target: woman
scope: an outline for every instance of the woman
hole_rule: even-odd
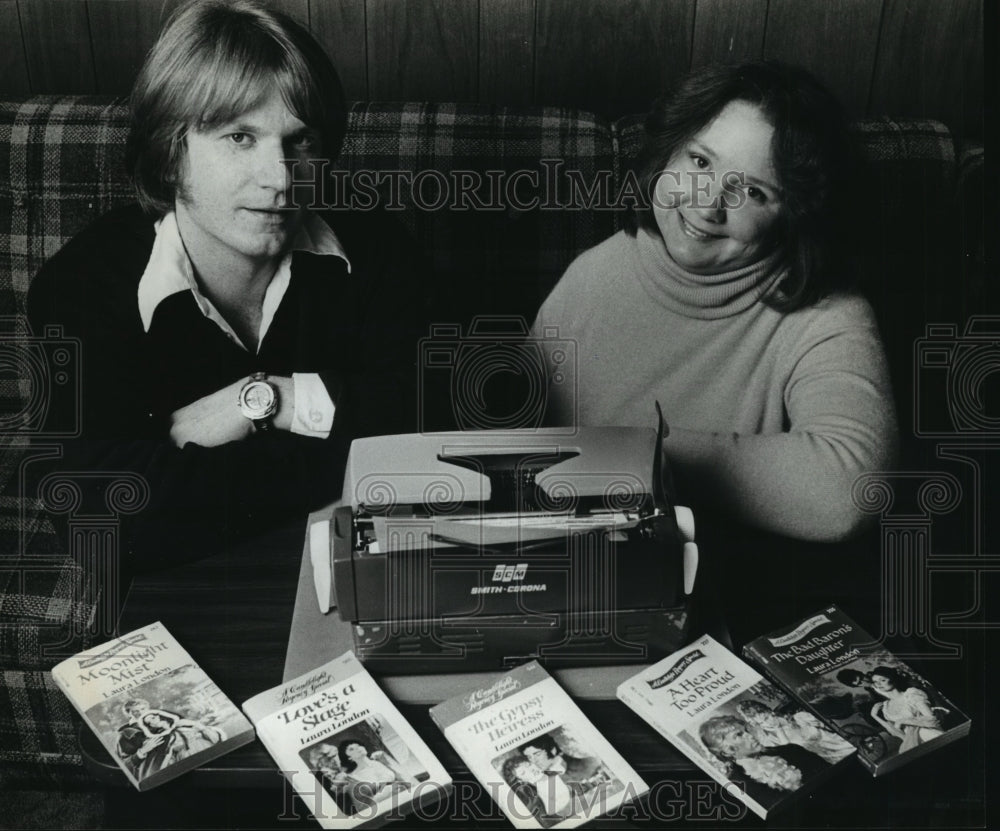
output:
[[[635,225],[577,257],[541,308],[533,329],[536,336],[555,326],[560,340],[576,342],[577,384],[550,383],[550,414],[561,424],[654,426],[656,401],[662,404],[671,431],[663,443],[683,498],[723,508],[752,525],[798,539],[833,541],[851,537],[863,519],[850,496],[857,475],[892,464],[897,429],[886,363],[872,310],[860,296],[842,291],[848,273],[838,259],[850,149],[838,102],[808,72],[771,63],[701,68],[649,114],[639,173],[650,203],[636,212]]]
[[[399,770],[391,756],[382,751],[371,751],[366,744],[356,739],[342,741],[338,746],[338,757],[353,800],[357,806],[371,806],[399,791],[410,787],[410,783]]]
[[[142,779],[177,762],[190,757],[224,740],[226,735],[221,729],[159,710],[149,710],[140,717],[139,724],[148,738],[136,752],[138,762],[137,779]]]
[[[940,723],[927,695],[923,690],[907,681],[901,673],[891,667],[879,666],[872,671],[871,676],[874,692],[887,700],[876,703],[871,710],[871,716],[890,733],[903,741],[898,752],[902,753],[943,734]]]
[[[790,744],[796,744],[814,753],[832,765],[854,753],[854,746],[823,725],[816,716],[802,709],[790,715],[780,715],[763,703],[750,698],[738,704],[737,711],[755,733],[758,740],[763,747],[773,747]]]
[[[348,816],[357,812],[350,794],[350,784],[340,765],[338,749],[337,744],[330,742],[322,742],[300,754],[318,780],[325,791],[330,794],[341,813]]]
[[[766,807],[771,806],[789,793],[797,790],[810,779],[825,772],[830,766],[825,759],[796,744],[787,744],[764,747],[757,735],[743,719],[730,715],[712,716],[699,726],[699,736],[703,744],[724,767],[727,775],[751,797]]]
[[[520,755],[516,755],[506,759],[501,767],[501,774],[512,791],[528,810],[531,817],[537,820],[543,827],[547,827],[574,813],[574,795],[568,784],[559,775],[550,775],[532,761]],[[518,816],[516,809],[513,816]]]

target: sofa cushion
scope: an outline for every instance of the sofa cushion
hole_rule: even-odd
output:
[[[48,672],[3,669],[0,673],[0,790],[29,786],[33,788],[82,784],[86,782],[77,738],[80,720],[65,696],[57,686]]]
[[[513,109],[483,105],[366,103],[353,106],[341,164],[354,180],[366,171],[402,171],[414,187],[404,186],[399,204],[405,209],[403,217],[430,258],[436,282],[431,299],[442,321],[466,322],[474,314],[521,315],[530,323],[539,305],[574,256],[613,233],[614,221],[610,212],[583,208],[573,187],[590,188],[602,170],[609,174],[614,163],[609,124],[587,112],[537,107]],[[389,204],[390,190],[387,182],[378,188],[383,204]],[[446,184],[451,196],[441,208],[435,204]],[[463,197],[459,191],[463,181],[474,196]]]
[[[531,315],[574,255],[611,234],[614,224],[609,212],[561,209],[569,200],[570,175],[579,176],[588,187],[600,169],[610,171],[613,161],[609,126],[589,113],[551,108],[503,108],[479,105],[392,104],[366,103],[352,106],[340,167],[348,173],[401,171],[408,183],[419,182],[427,199],[413,198],[413,189],[404,183],[398,203],[440,278],[433,299],[444,315],[468,315],[473,299],[478,310]],[[41,265],[81,228],[112,207],[134,199],[123,166],[128,114],[123,102],[99,96],[62,97],[40,96],[25,100],[0,103],[0,168],[10,173],[0,180],[0,314],[22,314],[29,282]],[[472,210],[457,197],[436,208],[441,173],[450,189],[464,171],[481,183],[476,195],[497,210]],[[514,188],[515,198],[489,198],[490,171],[503,170],[499,186]],[[390,204],[390,177],[384,177],[377,188],[383,207]],[[544,188],[547,174],[560,180],[558,193]]]
[[[73,97],[39,96],[25,100],[0,102],[0,193],[0,314],[23,314],[28,285],[43,263],[80,229],[112,207],[135,198],[123,172],[124,145],[127,134],[127,114],[124,105],[106,97]]]

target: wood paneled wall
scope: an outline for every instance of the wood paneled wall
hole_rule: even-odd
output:
[[[939,118],[966,135],[981,135],[983,80],[983,0],[272,0],[312,30],[329,51],[341,74],[349,98],[546,104],[581,107],[612,115],[645,110],[659,91],[691,67],[717,60],[765,57],[800,63],[820,75],[842,98],[853,116],[888,114]],[[127,92],[160,24],[180,0],[0,0],[0,94]]]

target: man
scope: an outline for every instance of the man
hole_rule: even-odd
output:
[[[601,779],[600,775],[605,768],[602,762],[596,757],[584,755],[577,756],[569,755],[559,745],[551,734],[542,734],[520,746],[519,750],[525,758],[548,775],[560,777],[575,794],[581,794],[593,788]],[[605,781],[611,781],[609,775]]]
[[[346,449],[354,436],[415,430],[416,340],[421,332],[421,278],[411,240],[384,216],[310,212],[294,202],[295,182],[323,168],[313,162],[338,156],[346,128],[345,102],[335,70],[313,37],[293,21],[250,0],[196,0],[174,14],[147,58],[134,88],[127,160],[140,204],[112,211],[72,240],[45,266],[32,285],[27,306],[35,331],[55,322],[81,341],[82,436],[67,445],[58,469],[139,473],[149,486],[149,501],[127,526],[126,543],[140,569],[195,551],[213,551],[339,497]]]
[[[143,725],[146,716],[159,716],[174,722],[181,720],[181,715],[163,710],[152,710],[147,699],[135,698],[126,701],[122,706],[122,711],[128,720],[118,728],[116,747],[117,753],[134,775],[138,773],[146,756],[145,748],[152,737],[150,730]]]

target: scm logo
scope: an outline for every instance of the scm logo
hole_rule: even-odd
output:
[[[527,567],[526,562],[514,565],[510,565],[498,564],[495,568],[492,578],[492,582],[500,582],[523,581],[526,575]]]

